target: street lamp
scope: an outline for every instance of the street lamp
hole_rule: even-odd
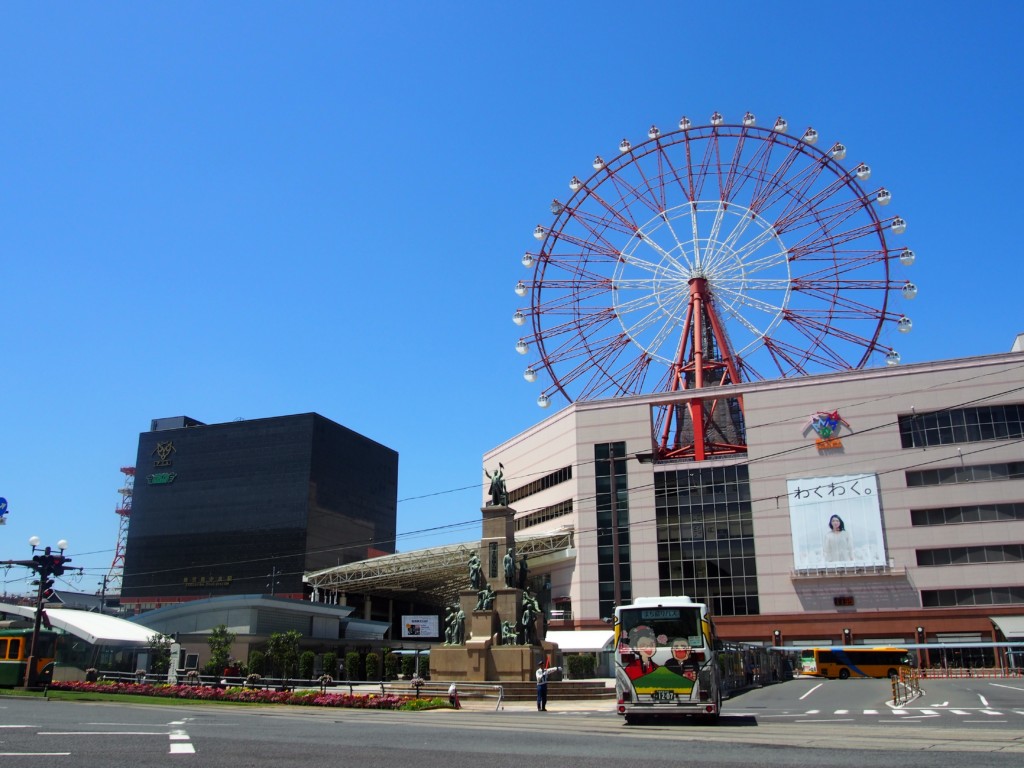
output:
[[[773,633],[774,639],[774,646],[781,646],[781,632],[779,629],[775,629]]]
[[[843,633],[844,645],[851,645],[851,630],[848,628],[844,628]]]
[[[36,658],[40,629],[43,617],[43,603],[50,593],[54,582],[52,577],[64,575],[66,564],[72,560],[64,555],[69,543],[62,539],[57,542],[58,554],[53,554],[49,545],[38,555],[40,540],[39,536],[32,536],[28,541],[32,549],[33,556],[30,560],[6,561],[5,565],[20,565],[32,569],[37,577],[36,584],[38,585],[34,611],[34,623],[24,681],[25,687],[33,687],[37,681]]]

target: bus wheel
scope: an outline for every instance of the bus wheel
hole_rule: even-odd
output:
[[[850,677],[850,673],[848,669],[844,668],[839,671],[838,677],[842,680],[848,679]]]

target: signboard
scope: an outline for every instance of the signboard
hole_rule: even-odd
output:
[[[438,617],[435,615],[403,615],[401,620],[402,622],[402,638],[421,639],[438,638]]]
[[[794,561],[796,570],[834,567],[885,566],[886,561],[877,479],[873,474],[794,479],[787,480]]]

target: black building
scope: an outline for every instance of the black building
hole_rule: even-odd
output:
[[[150,432],[140,433],[135,484],[122,583],[122,605],[135,611],[180,601],[229,594],[268,594],[303,597],[302,573],[395,552],[398,453],[315,413],[297,415],[208,425],[186,417],[153,420]]]

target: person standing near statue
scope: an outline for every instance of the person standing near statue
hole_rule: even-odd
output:
[[[537,707],[538,711],[546,711],[546,707],[548,692],[548,675],[553,672],[557,672],[561,671],[561,667],[554,667],[548,668],[544,661],[540,661],[536,672],[537,690]]]
[[[490,481],[490,487],[489,491],[491,498],[491,506],[507,506],[508,501],[503,472],[503,466],[499,461],[499,467],[492,476],[484,467],[484,474]]]

